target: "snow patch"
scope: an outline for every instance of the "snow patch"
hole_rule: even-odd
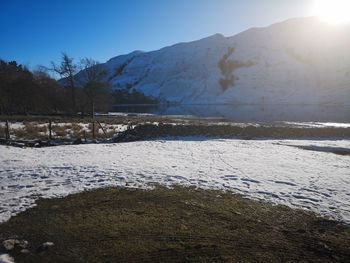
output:
[[[1,254],[0,257],[0,263],[13,263],[15,262],[13,258],[8,254]]]
[[[33,206],[38,197],[48,198],[62,196],[100,187],[115,186],[144,188],[157,183],[169,186],[176,184],[212,189],[231,190],[252,198],[263,200],[273,203],[306,209],[350,223],[350,157],[325,152],[311,151],[289,146],[309,146],[350,148],[350,140],[330,141],[284,140],[209,140],[203,137],[197,138],[192,137],[185,140],[155,140],[115,144],[79,145],[24,149],[12,147],[0,146],[0,221],[5,221],[12,216]]]

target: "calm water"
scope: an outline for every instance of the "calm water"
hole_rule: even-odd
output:
[[[146,113],[158,115],[163,115],[190,116],[202,118],[221,118],[236,122],[277,122],[281,121],[302,122],[329,122],[350,123],[350,105],[346,106],[297,105],[169,105],[125,105],[123,106],[117,106],[114,108],[114,112],[134,113]]]

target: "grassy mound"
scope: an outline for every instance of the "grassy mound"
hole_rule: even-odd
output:
[[[15,237],[28,240],[30,253],[24,254],[17,251],[11,252],[17,262],[350,262],[350,228],[335,222],[326,220],[306,211],[292,209],[282,206],[275,206],[245,199],[240,196],[221,192],[179,187],[172,189],[158,187],[151,191],[116,188],[106,188],[68,196],[60,199],[40,200],[37,207],[25,211],[4,224],[0,224],[0,239]],[[54,246],[43,252],[35,251],[41,244],[48,241],[54,242]]]
[[[167,136],[209,136],[223,138],[257,139],[261,138],[280,139],[307,139],[311,138],[316,139],[345,139],[350,138],[350,129],[328,128],[303,128],[283,126],[263,126],[247,125],[241,126],[237,125],[203,124],[178,125],[170,124],[141,124],[133,128],[120,133],[114,138],[114,142],[124,142],[137,141],[147,139],[157,138]]]

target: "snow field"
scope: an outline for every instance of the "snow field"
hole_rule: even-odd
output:
[[[305,146],[336,147],[349,148],[350,144],[349,140],[339,141],[273,140],[208,140],[204,138],[190,137],[183,140],[160,140],[113,144],[94,144],[22,149],[13,147],[0,146],[0,221],[8,220],[12,216],[32,206],[39,197],[47,198],[56,197],[100,187],[112,186],[135,187],[149,187],[157,183],[169,186],[176,184],[212,189],[221,189],[233,191],[252,198],[264,200],[276,204],[280,204],[306,209],[350,223],[350,157],[324,152],[305,150],[289,145]]]

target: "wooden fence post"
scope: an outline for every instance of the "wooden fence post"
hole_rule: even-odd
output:
[[[107,134],[105,130],[99,121],[97,121],[97,122],[99,126],[102,130],[104,134],[106,139],[107,139],[108,135],[107,137]]]
[[[10,140],[9,124],[8,120],[6,120],[6,121],[5,124],[5,137],[7,142],[11,141]]]
[[[53,121],[49,120],[49,139],[51,142],[52,138],[52,122]]]
[[[94,101],[92,101],[92,120],[93,124],[92,122],[93,135],[93,139],[97,138],[96,137],[95,130],[95,108]]]
[[[93,119],[92,126],[92,131],[93,139],[97,138],[96,137],[95,130],[95,122]]]

